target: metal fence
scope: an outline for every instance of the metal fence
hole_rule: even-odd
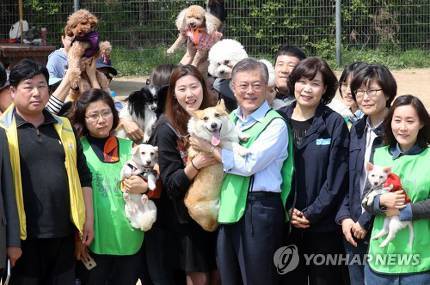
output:
[[[235,38],[243,44],[250,54],[272,54],[282,43],[288,43],[302,47],[310,54],[328,55],[335,52],[335,0],[226,0],[227,17],[224,33],[226,38]],[[341,34],[343,48],[365,48],[430,49],[430,0],[347,0],[341,2],[342,27]],[[159,45],[167,46],[172,44],[177,34],[174,24],[174,19],[180,10],[190,4],[198,4],[204,6],[206,1],[164,0],[76,0],[81,8],[89,9],[100,18],[99,30],[103,38],[111,41],[113,45],[131,49],[149,49]],[[61,44],[59,38],[68,15],[73,12],[74,0],[24,0],[24,17],[32,26],[48,28],[48,42],[57,45]],[[0,39],[7,39],[11,24],[18,21],[18,0],[2,0],[0,4]]]

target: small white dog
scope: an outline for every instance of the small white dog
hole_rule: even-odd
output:
[[[391,171],[391,167],[383,167],[376,165],[371,164],[373,163],[368,162],[366,166],[367,174],[367,180],[371,187],[364,197],[362,201],[363,207],[367,206],[368,207],[372,205],[373,201],[376,196],[384,193],[390,190],[390,188],[384,188],[384,184],[387,179],[388,175]]]
[[[383,167],[375,165],[369,162],[366,166],[368,173],[367,177],[368,181],[371,185],[371,189],[366,194],[362,202],[362,206],[371,206],[376,196],[385,193],[402,189],[400,182],[400,178],[392,172],[390,167]],[[407,246],[411,249],[414,237],[413,225],[411,221],[400,221],[399,216],[387,216],[384,220],[383,229],[372,238],[375,240],[387,235],[383,242],[381,242],[380,247],[384,247],[395,238],[396,233],[404,228],[409,227],[409,238]],[[406,201],[410,201],[408,197],[406,196]]]
[[[186,195],[184,201],[190,215],[194,220],[202,226],[202,228],[208,231],[214,231],[218,226],[217,221],[219,206],[219,198],[221,186],[224,174],[222,164],[218,163],[201,169],[195,178]],[[224,103],[221,99],[217,106],[195,111],[188,123],[188,130],[190,134],[208,141],[214,146],[221,146],[224,148],[232,150],[243,156],[249,155],[249,150],[239,144],[240,139],[245,141],[246,137],[236,130],[235,126],[229,119],[228,114],[225,109]],[[192,148],[188,149],[188,157],[190,161],[199,153]]]
[[[153,191],[156,187],[156,182],[157,176],[154,170],[158,155],[158,148],[148,144],[141,144],[134,147],[132,153],[132,158],[126,162],[122,169],[121,176],[121,180],[129,177],[133,175],[141,175],[147,181],[149,190]],[[127,218],[130,222],[131,226],[144,231],[148,231],[156,220],[157,210],[154,202],[149,199],[147,195],[133,194],[125,192],[123,195],[125,202],[125,213]]]
[[[248,54],[240,42],[232,39],[225,39],[220,41],[213,45],[209,52],[208,58],[209,62],[208,73],[214,77],[224,79],[230,79],[232,70],[235,64],[243,59],[248,58]]]

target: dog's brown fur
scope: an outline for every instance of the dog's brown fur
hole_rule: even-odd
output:
[[[195,178],[186,195],[184,201],[190,215],[201,227],[207,231],[215,231],[218,226],[217,218],[218,216],[218,207],[214,205],[218,205],[222,181],[224,176],[223,165],[220,163],[215,164],[201,169]],[[193,116],[202,120],[206,115],[206,110],[211,109],[216,109],[217,113],[223,116],[228,116],[228,114],[223,103],[203,110],[199,110],[194,112]],[[199,153],[191,147],[188,150],[188,159],[191,160]]]
[[[67,97],[73,101],[80,97],[78,96],[87,90],[91,89],[91,85],[85,71],[86,69],[86,65],[91,63],[92,60],[96,60],[100,54],[108,54],[110,55],[112,48],[109,42],[104,42],[100,43],[100,52],[84,62],[81,60],[86,50],[89,46],[87,42],[75,41],[69,50],[67,55],[68,59],[68,68],[71,69],[71,76],[70,81],[71,89]],[[66,35],[71,37],[82,36],[96,29],[98,21],[97,17],[87,10],[82,9],[75,12],[69,16],[64,30]],[[109,91],[109,81],[103,73],[96,71],[96,78],[102,90]]]
[[[176,25],[179,32],[178,38],[175,42],[166,52],[170,54],[175,52],[181,44],[187,43],[187,51],[180,63],[184,65],[191,64],[202,70],[202,66],[206,65],[204,69],[207,74],[207,59],[209,48],[202,48],[196,47],[194,43],[187,38],[186,34],[186,30],[191,28],[195,30],[199,29],[203,33],[205,33],[211,37],[213,37],[213,44],[222,37],[222,34],[217,31],[222,24],[220,20],[206,11],[203,7],[196,5],[192,5],[181,11],[176,20]]]

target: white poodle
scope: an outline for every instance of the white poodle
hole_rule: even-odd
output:
[[[235,64],[244,59],[248,57],[248,55],[243,46],[238,41],[231,39],[225,39],[220,41],[213,45],[209,52],[208,58],[209,62],[208,73],[214,77],[224,79],[231,79],[231,72]]]

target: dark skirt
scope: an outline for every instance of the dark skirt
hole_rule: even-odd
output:
[[[180,268],[186,272],[209,272],[216,269],[216,239],[217,231],[213,232],[208,232],[204,230],[194,221],[190,221],[189,223],[180,225],[180,230],[176,232],[178,240],[178,259]]]

